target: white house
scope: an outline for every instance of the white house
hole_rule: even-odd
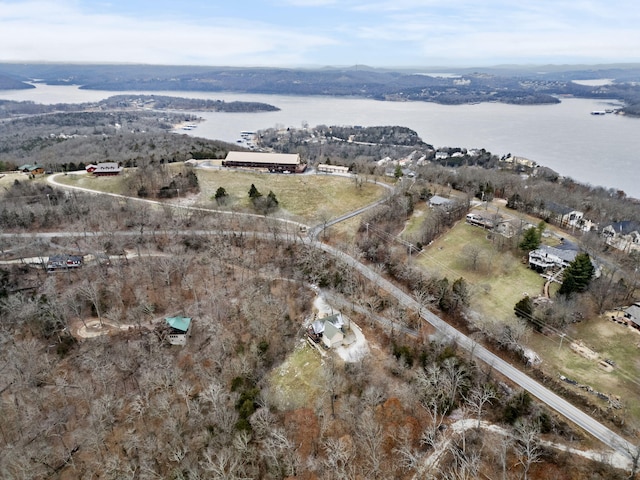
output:
[[[541,213],[547,215],[552,223],[555,223],[564,228],[575,228],[585,232],[597,229],[597,225],[590,220],[584,217],[584,213],[567,206],[548,201]]]
[[[91,164],[86,167],[86,171],[96,176],[104,176],[117,175],[121,173],[124,169],[116,162],[103,162],[96,164],[98,165]]]
[[[323,173],[349,174],[349,167],[345,166],[335,165],[323,164],[319,164],[316,171]]]
[[[541,245],[538,249],[534,250],[529,253],[529,262],[530,268],[539,271],[544,271],[551,268],[566,268],[575,258],[578,252],[574,250],[565,250],[545,245]]]
[[[609,245],[619,250],[626,252],[634,250],[640,251],[640,225],[632,221],[624,221],[620,222],[616,222],[606,226],[602,230],[602,234],[605,238],[605,242]]]

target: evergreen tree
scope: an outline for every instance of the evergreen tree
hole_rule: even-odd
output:
[[[218,205],[224,204],[226,201],[228,197],[228,193],[227,193],[225,188],[221,186],[217,189],[215,194],[214,197]]]
[[[268,206],[271,210],[271,208],[276,208],[279,204],[275,194],[271,191],[269,191],[269,193],[267,197],[268,202]]]
[[[521,300],[517,302],[514,308],[515,315],[518,317],[523,318],[527,320],[531,319],[533,312],[533,302],[529,296],[524,296]]]
[[[254,184],[251,184],[250,190],[249,190],[248,194],[251,199],[255,199],[261,197],[262,195],[257,189]]]
[[[540,246],[541,238],[541,233],[539,229],[535,227],[531,227],[524,231],[523,238],[519,245],[519,248],[524,251],[529,251],[534,250]]]
[[[595,269],[587,253],[579,253],[572,263],[567,267],[563,273],[563,282],[558,292],[561,295],[569,296],[576,292],[584,292],[588,287],[594,274]]]

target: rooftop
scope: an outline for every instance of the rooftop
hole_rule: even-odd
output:
[[[183,317],[169,317],[165,319],[168,325],[173,328],[180,331],[187,332],[189,328],[191,322],[191,318]]]
[[[300,156],[297,154],[285,154],[275,153],[253,152],[230,151],[225,158],[226,161],[241,162],[263,163],[268,164],[283,164],[296,165],[300,164]]]

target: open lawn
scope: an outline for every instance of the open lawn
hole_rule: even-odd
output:
[[[640,392],[640,332],[629,327],[619,325],[601,317],[573,324],[569,329],[560,349],[560,337],[550,337],[537,334],[530,337],[528,343],[545,360],[546,370],[553,369],[553,372],[575,380],[582,384],[588,385],[600,392],[619,396],[629,415],[640,425],[640,405],[636,400]],[[570,341],[581,341],[598,353],[598,360],[611,359],[616,365],[610,373],[598,366],[598,361],[586,359],[569,348]],[[607,404],[590,396],[593,402]]]
[[[121,175],[115,176],[102,176],[98,177],[88,173],[78,174],[56,175],[55,181],[59,183],[71,186],[85,188],[108,193],[122,194],[126,193],[124,187],[127,176],[127,169]]]
[[[304,341],[300,344],[279,367],[273,370],[269,378],[271,399],[280,410],[294,410],[298,408],[313,406],[316,398],[323,390],[324,382],[322,359],[320,353]]]
[[[640,426],[640,404],[635,401],[640,393],[640,332],[614,323],[602,318],[593,318],[569,326],[566,337],[561,341],[558,335],[544,335],[533,332],[526,340],[526,345],[534,350],[543,360],[542,368],[550,375],[563,375],[602,393],[619,396],[629,420]],[[528,268],[525,262],[510,253],[498,251],[483,229],[469,225],[461,221],[447,233],[427,247],[419,257],[419,263],[429,271],[438,273],[451,279],[462,277],[470,284],[472,295],[470,309],[479,313],[480,321],[484,317],[506,322],[513,321],[513,306],[526,294],[533,297],[541,294],[544,282],[538,274]],[[598,360],[591,360],[571,350],[569,346],[574,341],[581,341],[599,354]],[[607,402],[568,384],[567,388],[574,388],[588,397],[591,402],[606,407]],[[608,373],[597,361],[606,359],[614,361],[617,365]],[[564,233],[560,231],[550,238],[545,238],[544,243],[550,244]],[[559,287],[555,283],[551,289],[552,299]]]
[[[407,222],[404,229],[401,233],[402,238],[408,241],[413,242],[414,237],[416,237],[420,231],[420,228],[423,222],[426,214],[428,216],[429,209],[426,204],[421,202],[420,204],[415,207],[413,212],[410,218]]]
[[[324,218],[329,219],[362,207],[379,199],[385,194],[385,189],[373,183],[363,183],[361,187],[357,187],[352,179],[343,177],[327,175],[294,175],[262,173],[246,171],[212,170],[198,169],[197,172],[201,190],[201,202],[209,202],[219,187],[223,187],[230,197],[231,204],[244,208],[250,209],[248,194],[251,184],[254,184],[258,191],[265,196],[272,190],[277,197],[280,208],[292,215],[314,223],[320,221]]]
[[[276,196],[281,212],[310,223],[318,223],[324,219],[329,219],[362,207],[379,199],[385,194],[385,189],[373,183],[363,183],[358,188],[350,178],[327,175],[292,175],[261,173],[257,172],[210,169],[196,169],[201,192],[192,202],[196,205],[211,208],[219,208],[213,198],[218,188],[223,187],[229,196],[226,207],[253,212],[248,195],[251,184],[254,184],[258,191],[265,196],[272,190]],[[126,169],[122,175],[111,177],[95,177],[89,174],[69,175],[55,177],[60,183],[112,193],[124,194],[124,185],[127,175]],[[171,164],[168,168],[178,168],[183,164]]]
[[[518,258],[509,252],[500,252],[487,236],[487,231],[460,221],[447,233],[427,247],[418,257],[419,263],[431,272],[436,272],[453,280],[462,276],[468,283],[472,294],[471,309],[478,312],[482,315],[501,320],[506,320],[512,317],[515,304],[526,294],[533,297],[541,293],[544,284],[543,279]]]

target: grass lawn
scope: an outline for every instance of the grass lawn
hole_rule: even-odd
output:
[[[428,246],[418,258],[418,262],[430,272],[436,272],[453,280],[462,276],[468,283],[472,294],[471,309],[483,315],[502,320],[512,319],[515,305],[526,293],[532,297],[542,293],[543,279],[519,259],[509,252],[499,252],[492,242],[487,237],[487,232],[480,228],[468,225],[462,220],[446,234]]]
[[[254,184],[260,193],[266,196],[271,190],[275,194],[282,212],[310,223],[318,223],[324,219],[332,218],[364,206],[381,198],[385,193],[385,189],[373,183],[363,183],[361,187],[356,187],[353,181],[348,178],[328,175],[295,175],[273,174],[243,171],[196,169],[201,191],[195,201],[196,205],[211,208],[218,208],[213,198],[218,187],[223,187],[229,196],[228,206],[238,209],[253,212],[248,194],[251,184]],[[122,175],[111,177],[95,177],[89,174],[71,175],[58,175],[55,180],[68,185],[92,189],[104,192],[124,194],[124,181],[127,177],[126,169]],[[179,168],[183,164],[170,164],[169,168]]]
[[[319,352],[304,342],[299,345],[280,366],[272,371],[269,380],[272,400],[280,410],[293,410],[299,408],[313,406],[315,399],[322,393],[324,382],[322,358]]]
[[[420,228],[425,217],[428,213],[429,209],[426,204],[427,203],[420,202],[420,204],[415,207],[411,217],[407,222],[404,229],[401,233],[402,238],[408,241],[413,241],[413,238],[416,237],[420,230]]]
[[[198,169],[197,172],[201,190],[201,202],[211,205],[211,199],[219,187],[223,187],[231,198],[232,203],[243,208],[250,209],[248,192],[252,183],[261,194],[266,196],[270,190],[274,192],[281,208],[290,214],[304,219],[312,223],[319,222],[324,218],[332,218],[364,206],[381,198],[385,192],[383,188],[372,183],[364,183],[357,189],[352,179],[327,175],[293,175],[215,170]]]
[[[560,337],[532,333],[525,343],[543,359],[543,370],[552,375],[563,375],[600,392],[619,396],[629,420],[640,426],[640,403],[635,401],[640,393],[640,332],[619,325],[602,318],[593,318],[569,326],[566,337],[560,346]],[[470,284],[472,294],[470,310],[480,313],[480,318],[492,318],[506,323],[514,320],[513,308],[516,302],[522,298],[525,292],[532,297],[541,294],[544,282],[541,277],[511,253],[498,251],[487,237],[487,232],[461,221],[447,233],[427,247],[419,257],[419,262],[426,270],[454,279],[462,276]],[[585,358],[569,348],[570,342],[579,340],[598,353],[600,360],[610,359],[616,362],[616,368],[609,372],[599,366],[598,361]],[[594,403],[606,406],[606,402],[577,388]],[[552,298],[560,286],[553,284],[550,291]],[[555,239],[545,238],[546,245]],[[474,255],[477,259],[475,270],[473,266]]]
[[[55,179],[56,182],[67,185],[95,190],[108,193],[124,194],[124,181],[127,177],[127,171],[126,170],[121,175],[115,176],[102,176],[98,177],[89,173],[79,174],[57,175]]]
[[[564,375],[605,394],[613,394],[620,397],[629,415],[640,424],[640,404],[636,400],[640,392],[640,332],[611,322],[601,317],[574,324],[567,330],[568,338],[563,341],[561,349],[559,339],[536,334],[531,336],[528,342],[533,349],[542,357],[549,368],[559,375]],[[580,340],[599,354],[599,360],[610,359],[616,362],[616,366],[610,373],[599,367],[597,361],[587,359],[569,349],[569,339]],[[594,402],[606,403],[590,396]]]

